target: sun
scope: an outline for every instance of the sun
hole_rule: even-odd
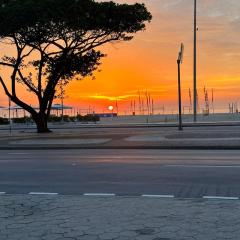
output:
[[[108,109],[109,111],[113,111],[114,107],[113,106],[109,106]]]

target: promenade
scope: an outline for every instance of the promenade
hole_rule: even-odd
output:
[[[159,125],[152,124],[144,125],[96,125],[79,125],[69,124],[52,126],[53,133],[47,134],[37,134],[35,129],[30,126],[15,126],[15,130],[10,133],[6,127],[1,129],[0,134],[0,149],[59,149],[79,149],[84,148],[107,149],[240,149],[240,124],[236,122],[225,124],[213,123],[210,125],[204,125],[200,124],[196,126],[189,125],[184,128],[184,131],[178,131],[177,126]]]

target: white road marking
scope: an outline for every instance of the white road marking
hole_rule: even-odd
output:
[[[110,197],[116,196],[116,194],[106,193],[86,193],[82,195],[87,196],[110,196],[108,197],[112,196]]]
[[[2,195],[6,194],[6,192],[0,192],[0,195]]]
[[[126,159],[149,159],[164,160],[162,159],[158,156],[73,156],[71,157],[76,157],[78,159],[121,159],[119,160]]]
[[[44,192],[31,192],[28,194],[33,195],[58,195],[58,193],[54,193]]]
[[[153,156],[155,155],[147,156],[143,156],[139,155],[131,156],[127,155],[117,156],[113,155],[111,156],[108,155],[104,156],[71,156],[73,157],[91,159],[147,159],[166,160],[172,160],[176,159],[181,160],[240,160],[240,156],[216,156],[218,157],[212,156],[200,156],[202,157],[196,156],[176,156],[178,155],[172,156]]]
[[[240,168],[240,165],[164,165],[164,167],[175,167],[190,168]]]
[[[29,153],[6,153],[9,155],[29,155]]]
[[[43,139],[39,138],[41,139],[33,139],[29,140],[29,139],[24,140],[12,141],[9,142],[10,145],[31,145],[35,144],[40,145],[52,145],[56,144],[63,145],[84,144],[95,144],[106,143],[112,140],[111,138],[105,138],[87,139],[65,139],[64,141],[61,139]]]
[[[237,197],[228,197],[214,196],[203,196],[203,199],[212,199],[227,200],[239,200],[239,198]]]
[[[145,194],[143,195],[142,196],[142,197],[155,198],[174,198],[174,195],[149,195]]]

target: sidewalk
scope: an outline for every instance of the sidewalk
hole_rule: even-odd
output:
[[[0,239],[5,240],[68,240],[72,239],[77,240],[184,240],[231,240],[239,239],[240,233],[239,222],[240,224],[240,202],[232,200],[188,200],[147,198],[99,197],[65,196],[44,196],[22,195],[0,195]]]
[[[217,127],[213,128],[209,127],[197,128],[187,128],[180,132],[176,129],[170,128],[142,128],[136,129],[132,128],[102,129],[101,128],[95,129],[75,129],[55,130],[55,132],[48,134],[37,134],[33,132],[25,131],[16,131],[11,135],[5,132],[0,132],[0,150],[9,149],[87,149],[140,149],[240,149],[240,127]]]

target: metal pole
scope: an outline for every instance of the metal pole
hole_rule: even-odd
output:
[[[183,130],[182,123],[182,109],[181,94],[181,74],[180,67],[181,61],[179,60],[177,60],[178,68],[178,95],[179,111],[179,131],[182,131]]]
[[[12,126],[11,113],[11,100],[9,97],[9,106],[8,110],[9,114],[9,130],[11,136],[12,130]]]
[[[64,96],[63,83],[61,79],[61,116],[62,114],[61,119],[62,123],[64,120]]]
[[[194,103],[194,122],[197,122],[197,2],[198,1],[194,0],[194,64],[193,79]]]

